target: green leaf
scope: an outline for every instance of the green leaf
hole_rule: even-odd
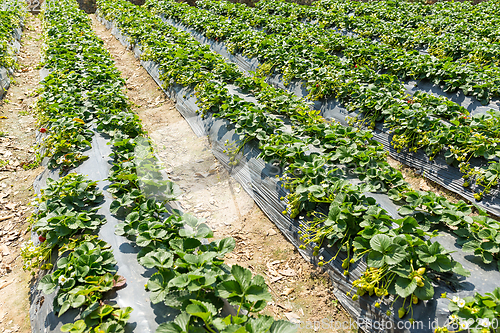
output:
[[[385,261],[385,262],[390,265],[395,265],[399,263],[405,259],[407,254],[404,248],[398,245],[392,244],[392,246],[391,244],[384,255]]]
[[[69,301],[67,300],[63,302],[59,311],[58,316],[59,317],[63,314],[69,309],[71,305]]]
[[[404,298],[409,296],[414,292],[417,287],[417,283],[414,278],[411,280],[407,278],[399,277],[398,277],[395,284],[395,288],[396,292],[399,296]]]
[[[429,263],[429,267],[437,272],[445,272],[449,271],[453,269],[454,265],[450,259],[447,256],[443,255],[438,255],[436,261],[430,264]]]
[[[246,328],[247,332],[252,333],[258,333],[265,332],[269,331],[274,321],[274,319],[270,316],[261,316],[257,318],[250,318],[246,324]]]
[[[155,332],[156,333],[187,333],[187,331],[185,331],[177,324],[173,322],[169,322],[167,323],[163,323],[159,325]]]
[[[232,273],[236,281],[238,281],[242,289],[242,291],[246,291],[250,286],[251,285],[252,275],[251,271],[238,265],[233,265],[231,269],[231,273]]]
[[[434,294],[434,288],[426,278],[423,278],[424,286],[422,287],[417,287],[414,292],[414,293],[419,299],[424,300],[429,300],[433,298]]]
[[[84,321],[85,320],[79,320],[74,323],[70,323],[66,324],[61,327],[61,332],[79,333],[83,333],[87,327]]]
[[[497,306],[497,303],[490,300],[482,300],[483,304],[487,306],[489,308],[493,308]]]
[[[197,247],[201,245],[201,243],[198,239],[192,238],[188,238],[180,239],[182,238],[178,238],[170,241],[169,243],[172,249],[172,250],[176,251],[189,252],[192,250],[196,249]]]
[[[233,324],[228,326],[227,326],[222,333],[246,333],[245,327],[243,326]]]
[[[416,249],[416,251],[418,255],[419,260],[426,263],[431,263],[436,261],[437,257],[435,254],[431,254],[428,249],[427,246],[423,245],[422,247]]]
[[[190,301],[194,304],[192,305],[196,305],[204,309],[204,311],[206,311],[210,312],[212,316],[213,316],[217,315],[218,311],[216,307],[211,303],[210,302],[206,302],[194,299],[193,299]],[[188,313],[190,312],[188,311],[187,311]]]
[[[369,267],[379,268],[383,266],[385,262],[385,256],[381,253],[377,251],[373,251],[369,253],[366,260]]]
[[[478,248],[480,247],[480,243],[477,241],[471,240],[473,241],[469,241],[463,244],[462,249],[463,252],[473,252]]]
[[[191,316],[191,315],[186,312],[183,312],[177,316],[174,320],[174,323],[178,324],[179,326],[182,330],[187,332],[188,331],[188,327]]]
[[[454,265],[452,269],[453,272],[459,275],[466,277],[470,276],[471,272],[463,268],[462,264],[461,264],[458,262],[454,262]]]
[[[187,286],[190,282],[191,281],[186,273],[181,275],[176,277],[169,281],[168,286],[171,287],[183,288]]]
[[[217,249],[220,255],[223,255],[232,251],[233,251],[236,245],[235,240],[233,237],[226,237],[228,238],[221,239],[221,240],[216,242],[217,246]]]
[[[275,321],[272,325],[270,330],[268,331],[271,333],[293,333],[297,332],[299,326],[287,321],[279,320],[280,321]]]
[[[140,263],[147,268],[153,268],[155,267],[159,269],[167,269],[172,267],[173,261],[173,255],[169,252],[163,249],[158,249],[160,250],[150,252],[143,257],[139,259]]]
[[[238,282],[234,280],[228,280],[220,283],[217,287],[216,292],[219,297],[225,298],[229,298],[235,296],[243,296],[244,292]]]
[[[398,211],[401,216],[409,215],[414,213],[415,211],[414,209],[409,206],[402,206]]]
[[[190,300],[196,298],[196,294],[190,292],[186,290],[182,290],[180,291],[175,291],[167,293],[164,297],[164,303],[170,307],[177,309],[181,309],[189,304],[190,304]]]
[[[216,315],[218,311],[217,310],[211,303],[199,301],[200,300],[191,300],[192,304],[188,305],[186,308],[186,312],[191,315],[194,316],[199,317],[205,322],[209,323],[212,321],[212,317]]]
[[[255,285],[251,285],[246,292],[246,299],[251,302],[256,302],[262,300],[269,301],[273,300],[271,295],[267,290],[267,289],[261,286]]]
[[[71,307],[73,308],[77,308],[81,306],[85,303],[86,299],[84,295],[79,295],[75,297],[71,300]]]
[[[45,275],[40,281],[38,288],[38,290],[40,290],[44,293],[48,295],[55,291],[55,290],[57,287],[57,283],[53,280],[52,275],[48,274],[49,275]]]
[[[107,304],[100,306],[97,312],[97,313],[99,316],[99,317],[103,318],[108,315],[112,313],[114,309],[113,308],[113,307]]]
[[[392,244],[391,238],[389,236],[382,234],[378,234],[371,238],[370,243],[371,248],[376,251],[384,253],[388,247]]]

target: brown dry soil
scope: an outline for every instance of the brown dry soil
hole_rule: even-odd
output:
[[[6,98],[0,102],[0,201],[0,332],[5,333],[15,332],[26,333],[31,332],[28,312],[29,306],[28,293],[31,276],[22,270],[22,260],[19,254],[21,245],[29,236],[27,219],[31,213],[30,201],[33,197],[32,185],[36,176],[41,172],[41,168],[26,170],[22,167],[34,161],[34,151],[35,135],[37,126],[35,120],[31,115],[34,99],[32,93],[37,87],[39,80],[39,73],[36,67],[39,62],[41,25],[39,19],[28,15],[22,39],[22,46],[18,55],[19,68],[14,75],[14,82],[8,91]]]

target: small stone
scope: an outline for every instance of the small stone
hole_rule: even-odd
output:
[[[269,229],[267,232],[267,236],[273,236],[277,234],[277,232],[273,229]]]

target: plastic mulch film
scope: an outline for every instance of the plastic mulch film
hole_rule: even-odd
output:
[[[115,235],[115,225],[122,222],[110,213],[110,204],[114,200],[107,189],[110,184],[107,180],[112,163],[111,152],[111,147],[108,143],[109,139],[94,130],[94,135],[92,139],[92,148],[84,153],[90,158],[71,171],[80,174],[85,175],[90,179],[98,182],[97,187],[105,195],[98,212],[106,218],[107,222],[100,227],[99,238],[111,245],[118,269],[117,273],[125,278],[127,283],[125,288],[118,291],[111,291],[106,298],[123,308],[129,306],[133,308],[130,319],[126,327],[126,332],[154,333],[160,323],[174,319],[178,312],[166,306],[162,303],[152,304],[149,295],[144,286],[154,271],[143,267],[137,260],[137,254],[141,249],[125,237]],[[30,286],[30,314],[32,333],[50,332],[59,333],[61,326],[67,323],[74,322],[79,312],[75,309],[69,310],[60,317],[53,312],[53,302],[58,290],[47,296],[37,289],[38,284],[43,275],[40,275],[35,283]],[[35,193],[40,193],[40,189],[46,187],[47,178],[59,179],[59,170],[51,170],[47,168],[35,179],[34,187]],[[32,235],[33,242],[37,244],[39,239],[36,235]],[[41,73],[42,80],[48,73],[45,69]],[[51,262],[55,264],[58,258],[54,255]]]
[[[4,98],[10,86],[10,77],[13,73],[13,70],[8,68],[0,67],[0,99]],[[13,31],[12,35],[13,39],[10,44],[11,48],[16,52],[19,50],[21,45],[20,42],[22,35],[22,28],[18,27]]]
[[[203,119],[197,114],[196,98],[192,90],[178,85],[163,91],[178,104],[176,104],[178,110],[186,119],[195,133],[208,136],[211,142],[214,156],[230,171],[232,177],[237,180],[247,192],[307,261],[314,263],[316,258],[312,256],[312,246],[303,250],[298,248],[300,243],[298,231],[304,229],[300,221],[281,214],[286,207],[280,198],[286,196],[287,192],[280,185],[275,175],[280,173],[278,168],[265,162],[257,157],[260,152],[256,144],[251,142],[244,147],[244,153],[239,155],[239,165],[229,167],[229,156],[224,153],[226,139],[231,143],[238,142],[239,138],[230,122],[209,116]],[[443,327],[449,315],[447,299],[437,298],[413,306],[414,325],[395,316],[386,317],[387,304],[382,304],[379,310],[374,307],[374,299],[367,296],[360,297],[358,301],[354,301],[345,294],[351,289],[353,281],[359,278],[367,266],[362,262],[357,263],[350,273],[348,278],[344,276],[341,264],[345,257],[342,252],[334,261],[322,267],[328,272],[334,287],[334,295],[353,318],[352,325],[356,321],[365,332],[410,332],[427,333],[432,332],[437,324]],[[450,279],[434,284],[436,298],[445,291],[450,296],[470,296],[477,292],[484,294],[493,290],[500,275],[495,265],[485,265],[462,252],[456,244],[456,238],[447,233],[432,239],[439,242],[448,250],[458,251],[452,254],[453,259],[461,263],[465,269],[472,271],[469,278],[459,278],[450,275]],[[132,49],[137,56],[141,55],[140,46],[131,46],[128,40],[113,23],[99,16],[98,10],[97,17],[113,34],[124,45]],[[384,194],[370,194],[388,213],[397,218],[397,206]],[[157,64],[141,60],[142,65],[158,84],[162,87]],[[319,253],[327,262],[337,252],[334,248],[322,248]],[[248,100],[253,98],[249,95],[243,94],[235,87],[227,86],[230,92]],[[396,301],[395,308],[401,307],[401,301]],[[349,326],[345,329],[354,328],[354,326]]]
[[[465,188],[462,174],[458,168],[448,165],[445,160],[443,152],[436,156],[431,162],[426,154],[419,150],[415,153],[407,152],[398,153],[391,145],[392,136],[382,123],[378,123],[373,133],[374,139],[383,144],[385,149],[396,160],[415,169],[417,173],[483,208],[496,216],[500,216],[500,189],[492,189],[490,194],[484,196],[480,202],[476,202],[474,196],[476,185]],[[497,98],[484,107],[475,97],[466,96],[461,92],[453,94],[443,92],[440,87],[425,81],[418,82],[412,81],[405,84],[406,91],[411,94],[418,90],[424,91],[437,96],[444,96],[468,109],[472,114],[483,113],[491,109],[500,110],[500,102]],[[199,42],[210,46],[211,50],[221,55],[237,65],[245,72],[256,71],[260,64],[256,58],[250,59],[240,54],[231,54],[226,48],[223,42],[216,42],[204,36],[195,30],[173,20],[160,16],[163,20],[175,27],[190,33]],[[350,112],[336,100],[331,98],[314,102],[314,108],[321,111],[321,115],[326,119],[339,121],[342,125],[347,125],[346,117],[352,117],[358,114]],[[304,85],[296,80],[285,86],[281,79],[282,75],[273,75],[267,78],[268,83],[276,87],[287,90],[300,97],[304,97],[308,95]],[[486,160],[471,158],[471,167],[487,165]]]

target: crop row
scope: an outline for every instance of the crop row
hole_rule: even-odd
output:
[[[321,25],[298,22],[294,17],[275,15],[270,14],[265,10],[247,7],[243,4],[232,4],[226,1],[209,1],[199,1],[198,5],[222,15],[227,16],[233,21],[243,19],[247,24],[260,28],[269,33],[288,34],[294,35],[322,49],[328,54],[344,56],[347,60],[358,65],[366,66],[374,70],[395,75],[402,80],[414,79],[418,80],[425,79],[443,86],[445,91],[455,92],[461,90],[467,95],[472,95],[482,102],[487,103],[491,98],[500,96],[500,92],[497,88],[500,77],[500,67],[494,64],[486,66],[483,60],[475,62],[467,58],[454,59],[450,57],[437,57],[414,50],[407,50],[389,45],[381,41],[373,41],[372,39],[358,36],[345,35],[331,29],[325,29]],[[274,1],[270,6],[276,7]],[[480,54],[490,54],[485,51]],[[499,59],[494,54],[492,58]],[[273,12],[279,12],[276,8]]]
[[[434,295],[431,277],[448,276],[453,272],[464,275],[468,274],[438,242],[432,243],[425,237],[437,235],[437,225],[455,226],[462,238],[461,243],[476,242],[475,254],[490,262],[495,254],[483,254],[482,246],[489,248],[500,239],[482,239],[483,234],[498,229],[498,223],[481,213],[481,217],[471,216],[472,207],[462,202],[453,204],[430,192],[412,191],[404,181],[400,172],[390,167],[385,160],[386,154],[378,143],[373,141],[369,132],[326,122],[303,100],[289,93],[273,88],[257,77],[245,77],[234,64],[229,64],[220,56],[210,51],[208,46],[196,42],[192,36],[169,25],[145,9],[126,2],[99,1],[100,14],[114,23],[132,44],[140,40],[143,60],[151,60],[159,65],[161,76],[166,88],[174,84],[193,87],[202,113],[230,120],[240,137],[240,143],[226,149],[233,163],[238,164],[238,155],[248,141],[257,140],[262,152],[261,157],[270,162],[280,161],[286,172],[281,181],[290,193],[285,200],[288,204],[288,212],[293,217],[299,216],[304,228],[302,239],[306,245],[314,246],[314,255],[319,255],[320,246],[335,247],[347,254],[348,258],[343,264],[345,275],[349,275],[349,266],[365,257],[368,267],[365,275],[355,282],[359,294],[374,294],[386,302],[389,294],[414,301],[431,299]],[[402,204],[400,215],[410,215],[400,219],[395,219],[363,192],[389,192],[390,198]],[[226,84],[233,84],[254,95],[260,105],[249,102],[229,93]],[[350,166],[362,183],[355,185],[348,182],[348,170],[342,169],[342,164]],[[398,313],[402,317],[414,306],[402,306]],[[291,123],[291,131],[279,115],[289,116]],[[329,214],[321,214],[321,207],[326,208]],[[325,262],[320,258],[320,266],[332,262]]]
[[[1,0],[0,3],[0,68],[13,68],[15,64],[15,61],[13,57],[14,51],[12,47],[13,36],[14,30],[20,26],[24,16],[26,6],[21,3],[16,3],[16,7],[9,4],[14,0]],[[4,7],[9,8],[5,11]]]
[[[116,261],[109,244],[97,238],[96,232],[107,220],[97,212],[104,196],[97,188],[97,182],[86,179],[83,175],[71,173],[57,180],[48,179],[37,200],[37,211],[32,215],[31,226],[39,241],[30,241],[22,251],[25,270],[50,270],[39,282],[38,288],[47,295],[57,291],[52,307],[59,317],[71,309],[79,309],[80,319],[73,323],[67,323],[60,328],[64,332],[123,332],[132,311],[131,307],[123,308],[105,303],[105,293],[125,286],[125,279],[117,274]],[[76,1],[60,1],[57,6],[49,6],[43,13],[44,67],[49,73],[41,83],[37,105],[37,117],[41,127],[40,158],[46,155],[49,159],[49,168],[59,168],[61,175],[84,160],[83,151],[90,148],[93,122],[114,106],[113,100],[120,105],[127,101],[119,89],[104,91],[121,82],[118,72],[111,67],[112,63],[102,44],[92,32],[89,19],[78,7]],[[59,258],[54,268],[52,259],[54,254]]]
[[[345,31],[351,31],[361,36],[379,40],[391,46],[408,50],[417,49],[424,49],[431,55],[441,59],[468,61],[483,65],[499,64],[500,47],[498,43],[500,39],[499,18],[495,13],[500,9],[499,1],[488,1],[476,6],[470,3],[448,2],[440,2],[432,6],[416,3],[381,1],[374,3],[358,3],[350,1],[326,0],[317,2],[312,6],[301,6],[283,1],[262,1],[257,4],[258,8],[274,14],[302,21],[315,22],[323,26]]]
[[[446,99],[419,92],[412,96],[407,95],[403,86],[395,76],[388,74],[378,74],[371,69],[351,62],[347,62],[327,52],[324,48],[325,43],[320,43],[302,34],[302,30],[296,30],[299,36],[285,30],[280,33],[270,34],[249,28],[247,22],[236,18],[221,20],[219,16],[208,11],[167,0],[149,3],[151,9],[167,17],[173,18],[211,38],[222,42],[232,52],[241,52],[248,57],[257,57],[261,63],[260,72],[269,73],[276,71],[282,74],[285,82],[295,79],[302,80],[309,92],[309,98],[335,97],[345,104],[348,110],[361,113],[364,117],[352,119],[353,123],[374,127],[376,121],[383,121],[387,131],[393,132],[392,145],[399,151],[407,149],[411,152],[422,148],[429,157],[430,162],[439,152],[444,152],[448,163],[460,168],[465,179],[463,185],[467,187],[476,184],[476,192],[474,196],[478,201],[498,185],[500,164],[493,161],[500,156],[500,137],[497,130],[500,119],[500,112],[490,111],[487,115],[481,114],[471,116],[466,109]],[[472,167],[470,161],[477,156],[493,162],[481,167]],[[203,6],[213,2],[205,1],[200,3]]]

